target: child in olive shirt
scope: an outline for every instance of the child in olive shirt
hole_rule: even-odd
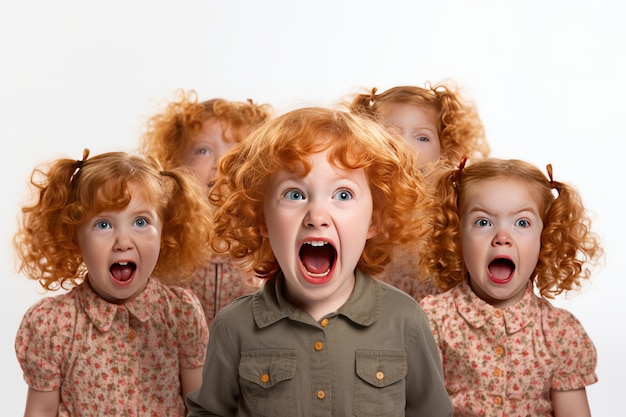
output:
[[[239,298],[219,312],[213,322],[201,388],[187,396],[189,416],[214,415],[321,416],[452,416],[453,410],[443,382],[441,362],[425,313],[414,299],[399,290],[372,278],[389,260],[393,243],[422,238],[426,225],[425,217],[415,215],[431,203],[413,154],[400,139],[373,121],[346,113],[317,108],[305,108],[289,112],[265,124],[224,156],[209,200],[215,205],[212,248],[244,260],[252,271],[267,281],[259,292]]]

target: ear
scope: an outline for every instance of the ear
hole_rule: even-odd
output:
[[[369,239],[373,237],[377,234],[377,226],[375,225],[371,222],[367,232],[366,239]]]
[[[268,228],[267,227],[264,220],[263,221],[259,226],[259,229],[262,236],[266,238],[269,238]]]

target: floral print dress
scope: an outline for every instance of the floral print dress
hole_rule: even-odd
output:
[[[524,296],[516,305],[502,309],[496,308],[477,297],[465,281],[446,292],[423,299],[421,305],[429,317],[432,330],[440,350],[447,389],[455,407],[455,416],[553,416],[550,390],[570,390],[579,389],[598,381],[596,373],[597,355],[595,348],[580,322],[568,311],[554,307],[546,300],[535,295],[530,283]]]
[[[122,305],[108,303],[97,295],[86,282],[67,293],[39,300],[24,315],[15,340],[15,349],[26,382],[31,388],[41,391],[60,390],[59,416],[185,416],[185,404],[181,394],[180,369],[204,366],[208,337],[208,329],[201,306],[196,296],[189,290],[167,286],[151,278],[145,290],[134,299]]]

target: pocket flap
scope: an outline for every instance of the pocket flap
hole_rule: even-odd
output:
[[[262,387],[269,388],[280,382],[294,378],[296,371],[296,359],[297,355],[295,350],[290,350],[280,349],[278,350],[263,350],[243,352],[239,366],[239,373],[241,377]]]
[[[362,380],[375,387],[385,387],[395,383],[404,378],[407,373],[407,368],[406,355],[404,351],[363,350],[356,350],[356,373]]]

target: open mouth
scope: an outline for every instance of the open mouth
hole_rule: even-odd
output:
[[[306,279],[312,282],[320,283],[320,281],[326,281],[330,279],[331,273],[335,266],[337,255],[336,249],[329,242],[323,241],[306,241],[301,247],[299,253],[301,263],[306,273]]]
[[[111,274],[116,281],[123,283],[129,282],[132,278],[136,269],[136,264],[132,262],[121,262],[113,264],[110,268]]]
[[[510,259],[506,258],[497,258],[490,263],[488,267],[490,279],[495,283],[499,284],[503,284],[509,282],[512,278],[516,267],[514,263]]]

